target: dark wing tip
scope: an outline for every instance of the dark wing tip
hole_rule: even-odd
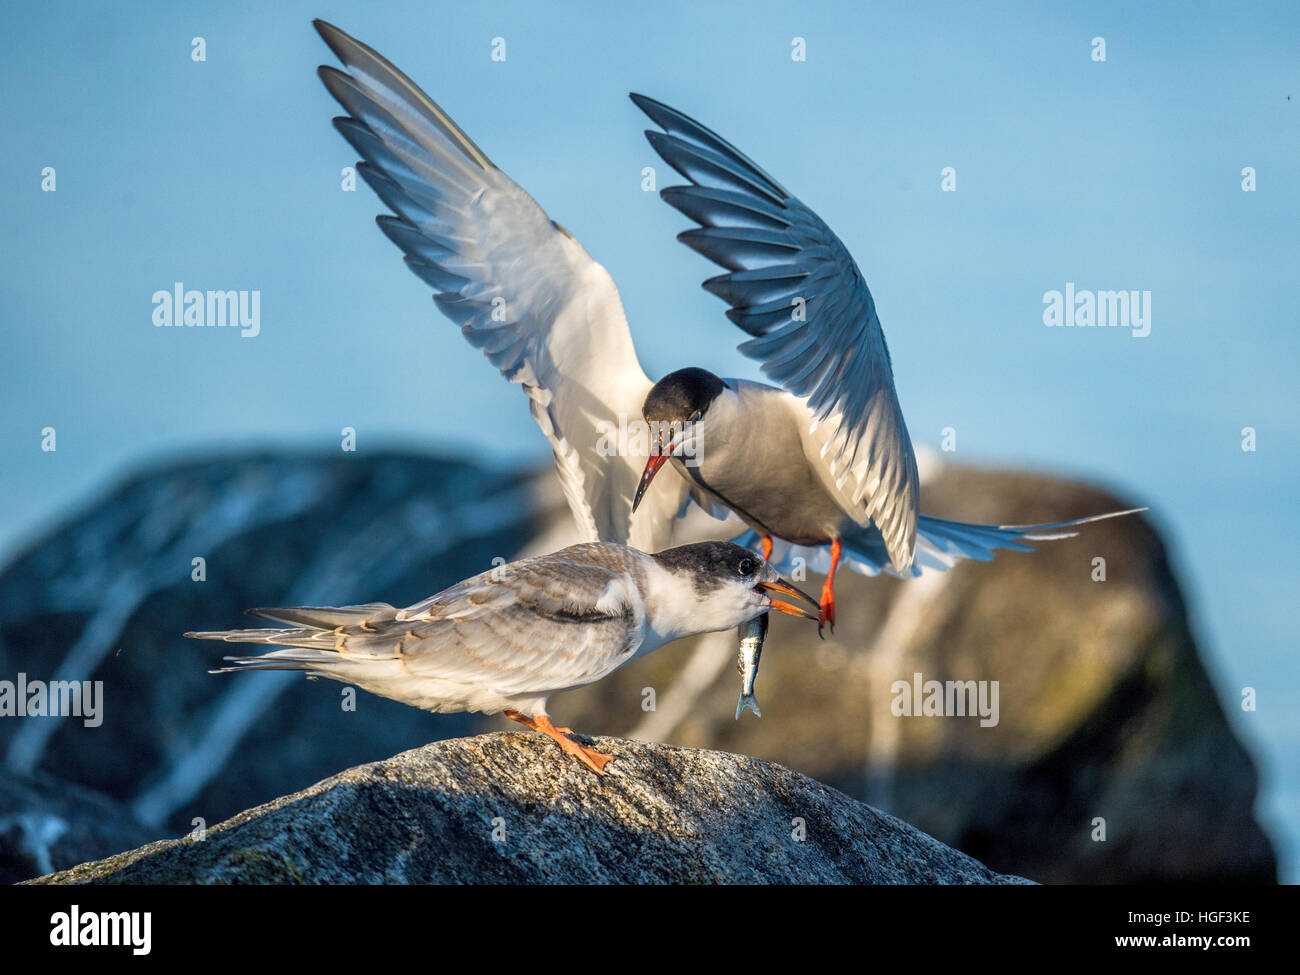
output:
[[[682,141],[675,138],[671,133],[654,129],[646,129],[644,134],[648,141],[659,151],[661,145],[671,145],[678,144]]]
[[[629,98],[635,105],[652,118],[655,118],[652,109],[666,107],[660,102],[648,96],[635,92],[629,92]]]
[[[637,93],[630,93],[629,96],[637,106],[658,124],[666,129],[670,127],[665,123],[665,119],[671,120],[676,119],[691,121],[690,117],[666,103],[654,98]]]
[[[652,121],[666,132],[671,131],[671,121],[676,118],[687,118],[681,113],[664,103],[648,96],[633,92],[628,95],[637,107],[643,111]]]
[[[680,157],[682,151],[691,152],[698,152],[699,147],[687,142],[667,130],[663,131],[656,129],[646,129],[643,134],[652,147],[666,163],[694,185],[698,185],[697,180],[687,173],[683,173],[675,159]]]
[[[320,18],[316,18],[311,22],[319,35],[341,61],[346,61],[343,52],[349,42],[356,43],[348,34],[332,24]]]

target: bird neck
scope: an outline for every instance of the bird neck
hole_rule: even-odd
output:
[[[660,646],[678,639],[705,631],[708,620],[701,615],[703,600],[694,580],[686,574],[665,568],[652,558],[647,566],[646,607],[646,642]]]
[[[647,568],[646,605],[646,635],[641,654],[681,638],[734,628],[745,620],[747,610],[740,593],[730,591],[727,586],[709,585],[687,571],[667,567],[652,558],[652,564]],[[757,604],[748,616],[757,615]]]

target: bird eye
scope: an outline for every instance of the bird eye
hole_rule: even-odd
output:
[[[739,573],[743,576],[747,576],[753,573],[755,569],[755,563],[752,559],[746,558],[740,562],[738,569]]]

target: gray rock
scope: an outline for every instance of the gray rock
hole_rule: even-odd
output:
[[[617,757],[606,777],[597,778],[538,734],[500,733],[431,744],[341,774],[242,814],[209,830],[204,840],[167,840],[32,882],[57,884],[108,883],[178,884],[203,883],[765,883],[1000,884],[1026,882],[999,874],[902,822],[789,769],[742,756],[607,738],[593,739],[596,747]],[[793,837],[802,821],[804,839]]]
[[[268,453],[177,462],[138,472],[36,541],[0,571],[0,678],[103,680],[103,722],[96,728],[75,720],[9,718],[0,722],[0,773],[20,778],[43,773],[83,785],[127,806],[158,835],[184,835],[196,816],[212,823],[345,768],[440,738],[473,732],[468,715],[436,716],[358,692],[355,710],[343,710],[342,687],[332,682],[209,676],[228,648],[185,640],[186,630],[238,626],[249,606],[362,602],[376,599],[407,605],[511,555],[535,529],[530,476],[488,470],[451,460],[388,453],[338,454]],[[194,580],[194,558],[204,558],[204,580]]]
[[[837,578],[838,630],[822,642],[813,628],[784,616],[773,619],[757,687],[764,718],[733,718],[740,683],[727,650],[690,640],[664,648],[595,684],[555,699],[555,720],[575,728],[744,753],[799,770],[901,818],[998,870],[1047,883],[1276,882],[1276,857],[1254,814],[1259,778],[1206,671],[1171,560],[1151,521],[1155,514],[1090,524],[1074,539],[1038,543],[1034,553],[1002,552],[990,563],[964,562],[949,572],[906,581],[841,572]],[[1134,502],[1077,482],[1024,473],[945,466],[923,484],[924,510],[944,517],[996,524],[1049,522],[1131,507]],[[925,679],[998,681],[1000,711],[997,725],[983,728],[977,718],[894,716],[891,686],[920,672]],[[656,690],[658,713],[639,709],[647,687]],[[1094,559],[1105,559],[1105,581],[1094,581]],[[696,653],[710,654],[717,666],[700,666]],[[820,579],[812,575],[804,588],[816,593]],[[656,719],[668,712],[682,716],[671,724]]]
[[[0,776],[0,885],[12,884],[40,874],[63,869],[156,839],[161,832],[138,823],[129,809],[91,790],[45,776],[26,778]]]
[[[1277,876],[1273,849],[1254,816],[1257,774],[1205,669],[1171,561],[1151,520],[1130,518],[1089,526],[1080,537],[912,582],[840,574],[838,633],[819,642],[813,627],[782,617],[774,620],[756,689],[765,717],[736,720],[735,646],[686,641],[665,647],[594,685],[553,699],[555,720],[579,730],[743,753],[798,770],[921,828],[996,869],[1046,882],[1269,881]],[[320,455],[269,453],[179,461],[138,472],[29,546],[0,571],[0,677],[103,679],[103,726],[44,718],[0,720],[0,776],[54,776],[104,794],[158,836],[187,834],[196,816],[212,824],[344,769],[437,739],[515,727],[502,718],[430,714],[359,692],[355,711],[342,710],[342,685],[279,674],[208,676],[224,648],[181,639],[184,630],[236,627],[248,606],[385,601],[405,605],[523,551],[551,550],[573,541],[573,522],[552,471],[495,472],[457,461],[400,452]],[[992,522],[1052,521],[1131,505],[1089,485],[1020,472],[995,472],[945,465],[923,483],[924,509],[940,516]],[[967,719],[893,717],[890,683],[918,671],[928,678],[998,680],[1002,713],[995,728]],[[1107,559],[1107,582],[1092,582],[1092,559]],[[206,582],[190,578],[195,556],[206,558]],[[1091,838],[1097,818],[1106,820],[1106,842]],[[645,711],[647,687],[655,690],[657,711]]]

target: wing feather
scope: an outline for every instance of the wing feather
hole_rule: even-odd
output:
[[[651,384],[638,362],[617,288],[609,274],[520,187],[501,171],[434,101],[381,55],[327,23],[316,21],[318,31],[347,70],[324,66],[319,73],[326,88],[348,114],[334,124],[363,160],[357,170],[393,214],[379,217],[379,227],[402,252],[408,267],[433,290],[436,305],[510,382],[523,386],[535,421],[552,447],[557,473],[583,539],[625,542],[653,552],[669,543],[675,514],[687,496],[687,484],[675,471],[668,480],[676,489],[658,491],[632,516],[631,504],[645,459],[602,448],[602,434],[618,427],[620,416],[637,421]]]
[[[383,604],[335,608],[264,609],[256,614],[300,626],[191,633],[194,638],[286,646],[259,657],[231,657],[232,669],[299,669],[345,680],[396,662],[412,677],[458,682],[505,694],[548,693],[589,683],[625,662],[641,647],[646,616],[638,588],[640,553],[618,545],[584,543],[550,554],[522,560],[482,573],[402,610]]]
[[[851,255],[827,224],[740,151],[700,123],[658,101],[634,94],[631,99],[665,131],[647,131],[646,136],[660,156],[693,184],[663,189],[663,199],[702,226],[682,233],[678,239],[730,272],[704,281],[704,288],[729,303],[728,319],[754,337],[739,345],[740,352],[760,362],[763,373],[806,402],[811,412],[812,462],[821,466],[827,486],[858,524],[878,526],[895,566],[906,571],[915,556],[919,487],[915,458],[895,390],[890,359],[873,298]]]

